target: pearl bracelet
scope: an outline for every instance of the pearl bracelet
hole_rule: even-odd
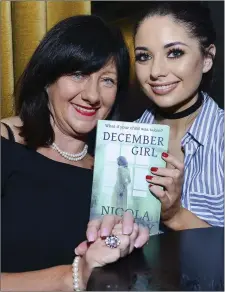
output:
[[[73,283],[73,287],[74,291],[81,291],[79,283],[79,272],[78,265],[79,267],[80,256],[76,256],[74,259],[72,266],[72,271]]]

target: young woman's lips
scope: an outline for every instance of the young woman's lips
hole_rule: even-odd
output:
[[[155,94],[160,95],[164,95],[169,93],[175,89],[177,87],[178,83],[179,82],[175,82],[173,83],[172,83],[164,85],[151,85],[152,90]]]
[[[76,105],[74,105],[75,110],[80,114],[83,116],[94,116],[96,114],[97,110],[98,109],[89,108]]]

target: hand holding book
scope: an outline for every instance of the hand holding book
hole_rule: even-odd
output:
[[[181,195],[183,183],[184,175],[184,164],[180,162],[177,158],[170,154],[166,153],[162,153],[162,157],[167,163],[171,164],[174,168],[152,168],[151,171],[154,176],[146,176],[146,179],[150,184],[149,188],[154,195],[160,200],[161,204],[161,218],[163,222],[165,222],[173,218],[175,214],[179,212],[181,208]]]
[[[137,248],[141,247],[147,242],[149,238],[148,229],[141,226],[137,227],[134,222],[134,218],[130,211],[125,212],[123,217],[119,216],[111,215],[107,215],[98,219],[94,219],[89,222],[88,227],[86,233],[88,240],[81,243],[75,249],[75,255],[83,256],[86,252],[90,243],[94,242],[99,238],[108,236],[112,234],[116,230],[121,229],[121,233],[132,237],[133,243],[131,244]]]

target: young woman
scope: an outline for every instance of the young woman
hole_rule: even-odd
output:
[[[216,37],[210,15],[209,9],[199,2],[149,1],[148,7],[138,21],[135,32],[135,60],[136,73],[142,89],[150,101],[150,106],[137,121],[141,123],[154,123],[170,125],[169,153],[164,154],[164,158],[167,163],[167,168],[151,168],[152,176],[145,176],[150,185],[150,190],[162,203],[161,219],[166,226],[175,230],[211,226],[224,226],[224,112],[207,93],[211,83],[213,62],[216,52],[215,41]]]
[[[98,119],[105,119],[110,113],[120,97],[126,91],[129,75],[129,55],[120,31],[110,29],[100,18],[92,16],[77,16],[63,20],[51,29],[39,44],[23,74],[16,92],[17,97],[19,118],[14,118],[2,125],[2,268],[1,286],[2,290],[13,291],[67,291],[84,289],[93,268],[115,261],[131,252],[134,247],[141,247],[148,239],[148,230],[137,226],[129,213],[125,215],[123,221],[115,216],[108,216],[102,221],[98,219],[91,221],[88,225],[90,208],[93,158],[88,154],[87,140]],[[74,259],[74,248],[85,239],[87,224],[88,224],[87,236],[89,241],[93,242],[83,257],[76,257],[73,270],[71,265]],[[76,253],[81,255],[87,248],[85,241],[76,249]],[[106,243],[101,237],[109,236],[112,232],[116,237],[108,237]],[[109,248],[110,243],[114,248]]]

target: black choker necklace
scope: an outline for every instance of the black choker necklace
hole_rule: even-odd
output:
[[[201,92],[197,100],[193,105],[186,109],[180,112],[174,113],[169,113],[161,110],[160,108],[156,107],[156,111],[154,111],[162,117],[166,119],[180,119],[185,117],[188,116],[193,113],[202,105],[203,99]]]

